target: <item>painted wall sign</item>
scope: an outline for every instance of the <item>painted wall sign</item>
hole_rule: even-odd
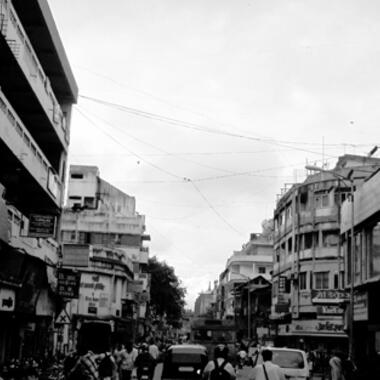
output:
[[[367,321],[368,319],[368,295],[367,291],[362,293],[355,293],[354,296],[354,320],[357,321]]]
[[[312,290],[312,302],[315,304],[338,304],[345,301],[349,299],[349,295],[347,292],[340,290]]]
[[[279,326],[279,335],[317,335],[321,334],[326,335],[345,335],[344,328],[343,319],[337,320],[320,320],[314,319],[312,320],[296,320],[289,324]]]

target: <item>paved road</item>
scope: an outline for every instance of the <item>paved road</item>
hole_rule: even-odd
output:
[[[251,377],[249,375],[253,368],[245,366],[243,369],[239,369],[237,372],[237,380],[247,380]],[[162,363],[160,363],[156,366],[154,378],[153,380],[161,380],[162,370]],[[315,375],[310,378],[310,380],[324,380],[319,376]]]
[[[238,369],[237,372],[237,380],[247,380],[251,377],[249,375],[252,370],[252,367],[243,367],[243,369]],[[321,376],[315,375],[311,377],[310,380],[323,380]]]

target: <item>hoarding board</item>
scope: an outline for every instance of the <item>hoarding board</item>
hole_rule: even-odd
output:
[[[53,215],[33,214],[29,214],[29,222],[28,237],[39,238],[45,238],[54,237],[55,233],[56,217]]]

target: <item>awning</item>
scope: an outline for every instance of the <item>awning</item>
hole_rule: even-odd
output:
[[[48,287],[47,275],[45,262],[38,258],[23,252],[3,242],[0,246],[0,283],[9,287],[18,288],[16,295],[16,300],[15,311],[20,313],[35,314],[37,301],[41,290]]]

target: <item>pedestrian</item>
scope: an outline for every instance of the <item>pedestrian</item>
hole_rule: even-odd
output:
[[[114,358],[111,353],[112,352],[104,352],[106,353],[100,355],[98,359],[99,364],[98,368],[99,376],[101,380],[118,380],[118,370],[116,362]]]
[[[236,374],[233,366],[228,360],[228,349],[226,345],[220,344],[215,348],[214,353],[214,360],[209,361],[203,371],[202,378],[205,380],[235,380]]]
[[[337,351],[335,351],[329,361],[330,371],[331,380],[345,380],[343,373],[342,365],[342,361]]]
[[[99,380],[98,366],[97,361],[99,356],[95,354],[90,350],[86,350],[88,351],[83,354],[83,350],[79,350],[80,355],[75,365],[71,369],[68,373],[67,378],[69,380]]]
[[[157,361],[157,360],[159,356],[160,352],[157,345],[156,346],[156,341],[153,337],[150,341],[149,349],[148,350],[152,357]]]
[[[285,376],[281,368],[277,364],[272,363],[273,354],[272,350],[264,349],[261,353],[263,360],[263,365],[258,365],[252,370],[252,374],[249,380],[285,380]]]
[[[138,355],[135,361],[135,363],[137,375],[138,380],[141,380],[144,375],[145,378],[145,376],[150,380],[153,378],[155,366],[155,361],[149,352],[147,343],[143,343],[141,346],[141,351]]]
[[[127,342],[126,347],[122,350],[120,352],[118,358],[118,364],[120,376],[120,380],[131,380],[132,374],[138,354],[138,353],[137,349],[133,347],[133,343],[131,342]]]
[[[357,372],[357,368],[354,362],[350,356],[349,356],[344,360],[342,362],[342,370],[345,380],[354,380],[356,377]]]

